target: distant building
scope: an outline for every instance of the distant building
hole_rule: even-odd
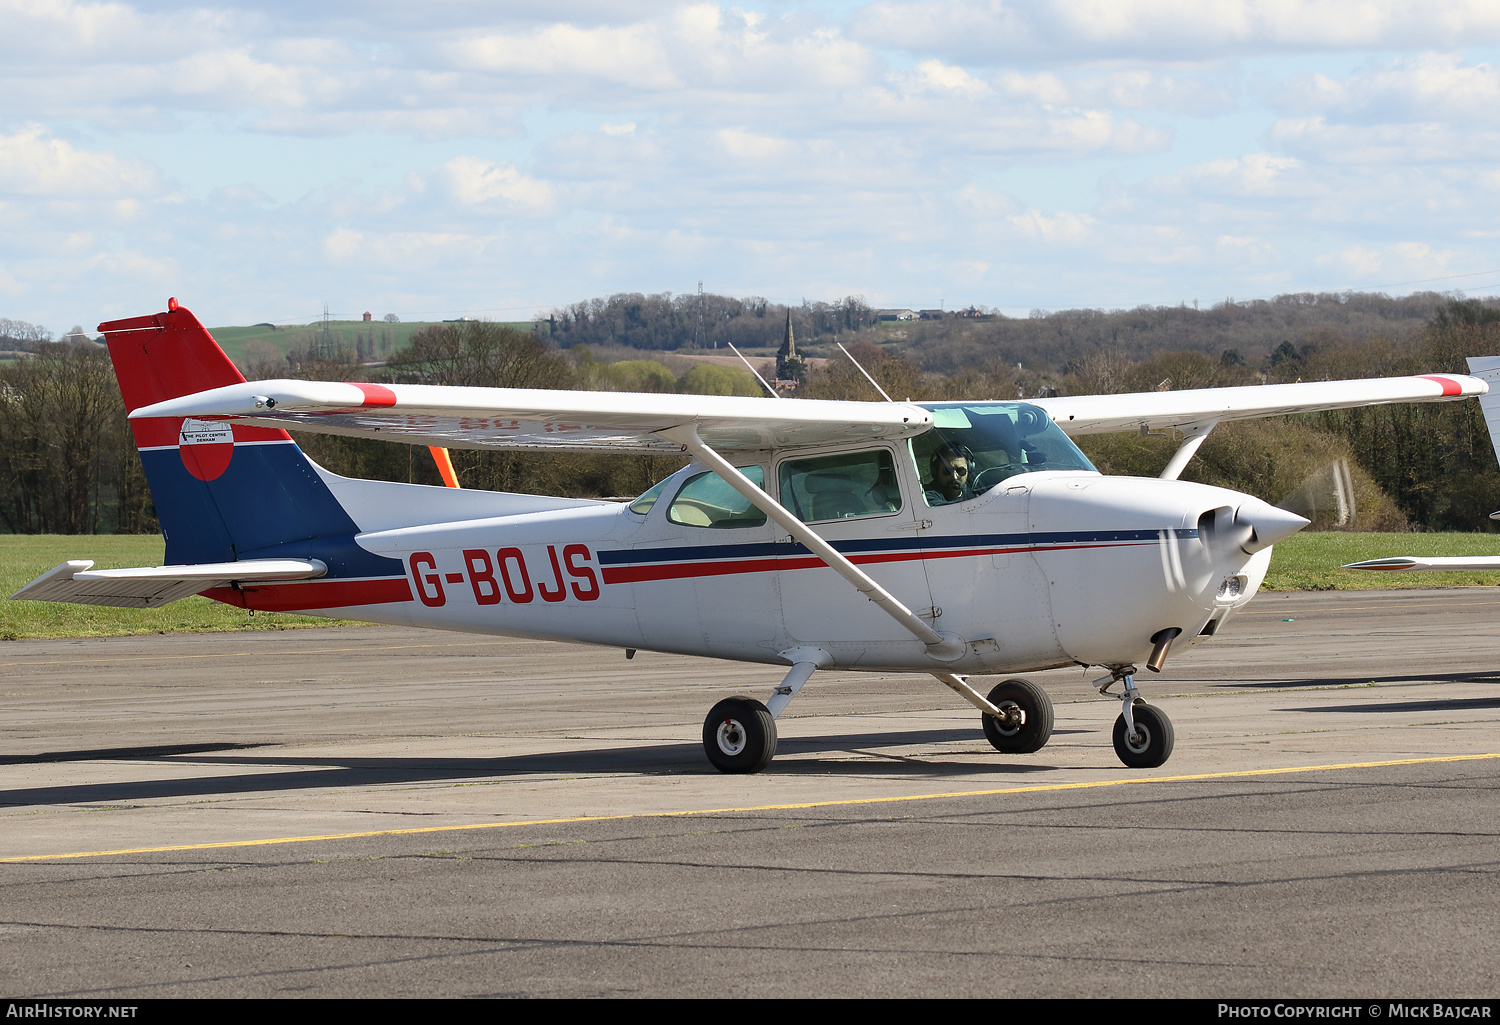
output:
[[[795,392],[806,377],[806,367],[803,359],[796,352],[795,341],[790,308],[788,308],[783,341],[777,354],[775,389],[779,392],[784,390]]]
[[[366,311],[363,315],[363,321],[368,322],[372,321],[372,312]]]
[[[915,311],[908,309],[883,309],[875,311],[879,321],[912,321],[917,319],[918,315]]]
[[[940,309],[926,309],[919,311],[918,315],[920,320],[938,320],[943,319],[946,315],[944,310]]]

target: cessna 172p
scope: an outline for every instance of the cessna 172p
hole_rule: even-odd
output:
[[[1451,375],[1007,402],[864,402],[575,392],[278,380],[246,382],[196,318],[172,299],[164,313],[102,324],[166,539],[166,567],[93,571],[91,561],[64,562],[13,597],[150,608],[196,593],[251,610],[271,610],[699,655],[791,667],[765,704],[741,695],[717,703],[702,726],[706,756],[722,772],[759,772],[776,753],[776,718],[819,668],[931,674],[980,709],[984,735],[1002,753],[1036,752],[1050,739],[1054,712],[1044,689],[1024,679],[1007,679],[982,695],[967,678],[1075,665],[1104,667],[1100,691],[1124,684],[1113,744],[1126,766],[1155,767],[1170,757],[1174,734],[1167,715],[1139,698],[1137,664],[1159,672],[1170,651],[1210,639],[1258,590],[1274,544],[1308,522],[1251,496],[1176,479],[1208,432],[1220,421],[1368,404],[1456,399],[1486,391],[1478,379]],[[346,479],[308,461],[283,427],[446,447],[691,454],[694,462],[626,504]],[[1185,439],[1159,480],[1101,476],[1068,437],[1071,433],[1178,428]]]

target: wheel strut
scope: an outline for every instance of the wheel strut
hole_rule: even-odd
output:
[[[1118,681],[1123,681],[1124,689],[1121,696],[1122,706],[1121,714],[1125,720],[1128,736],[1133,742],[1140,739],[1134,723],[1133,704],[1143,700],[1134,681],[1134,675],[1137,670],[1134,665],[1111,667],[1111,675],[1094,682],[1102,696]]]
[[[1122,709],[1113,731],[1114,746],[1117,754],[1126,766],[1134,768],[1154,768],[1166,763],[1174,747],[1174,732],[1171,722],[1163,711],[1144,702],[1134,682],[1135,666],[1112,666],[1111,675],[1095,682],[1101,694],[1106,694],[1117,680],[1123,682]]]

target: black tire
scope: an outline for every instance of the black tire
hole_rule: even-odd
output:
[[[1132,743],[1127,738],[1127,727],[1123,713],[1116,719],[1113,732],[1113,743],[1118,756],[1126,766],[1134,768],[1155,768],[1165,763],[1172,753],[1175,739],[1173,726],[1169,718],[1159,709],[1143,702],[1135,702],[1132,710],[1139,737]]]
[[[1024,720],[1020,725],[1006,725],[987,713],[981,716],[985,737],[998,751],[1009,754],[1030,753],[1041,749],[1049,740],[1053,729],[1054,713],[1050,697],[1042,687],[1026,679],[1010,679],[996,685],[988,694],[988,701],[1002,709],[1019,708]]]
[[[737,696],[720,701],[713,707],[703,723],[703,744],[709,760],[720,772],[738,774],[756,773],[767,767],[774,757],[777,746],[777,732],[774,718],[764,704],[752,698]]]

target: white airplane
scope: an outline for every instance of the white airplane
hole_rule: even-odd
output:
[[[1401,556],[1372,559],[1344,565],[1344,569],[1383,572],[1488,570],[1500,570],[1500,556],[1425,557],[1421,556]],[[1480,402],[1490,436],[1497,455],[1500,460],[1500,392],[1481,393]],[[1467,357],[1467,362],[1471,375],[1491,385],[1500,380],[1500,356]],[[1500,511],[1489,514],[1491,519],[1500,520]]]
[[[90,561],[65,562],[12,597],[151,608],[197,592],[236,606],[376,622],[553,639],[789,666],[767,702],[730,696],[711,709],[701,731],[709,762],[724,772],[759,772],[776,753],[776,719],[818,669],[930,674],[980,709],[984,735],[1002,753],[1036,752],[1050,739],[1054,713],[1045,689],[1013,677],[980,694],[967,677],[1101,665],[1100,693],[1124,683],[1113,746],[1127,767],[1157,767],[1169,758],[1175,737],[1167,715],[1140,699],[1136,665],[1160,672],[1170,650],[1209,640],[1258,590],[1275,543],[1309,522],[1251,496],[1176,479],[1215,423],[1375,403],[1453,400],[1486,392],[1483,381],[1451,375],[1007,402],[862,402],[604,393],[276,380],[246,382],[195,317],[171,299],[165,313],[102,324],[166,539],[166,567],[94,571]],[[449,447],[690,454],[695,461],[626,504],[345,479],[308,461],[283,428]],[[1068,437],[1071,433],[1180,428],[1185,439],[1159,480],[1102,476]]]

